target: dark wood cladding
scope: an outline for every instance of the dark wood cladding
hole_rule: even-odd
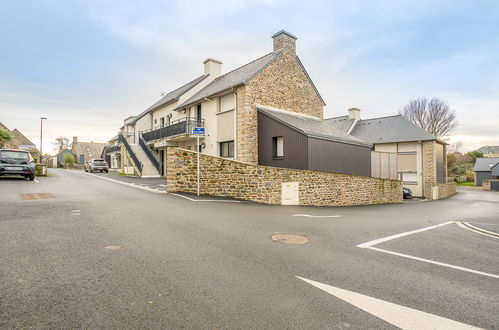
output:
[[[286,168],[299,169],[308,169],[307,156],[307,149],[308,145],[307,136],[304,135],[275,120],[260,112],[258,114],[258,164],[261,165]],[[278,136],[283,136],[283,159],[273,159],[272,150],[272,138]]]
[[[368,147],[359,146],[336,142],[311,138],[283,124],[260,112],[258,114],[258,164],[268,166],[287,168],[315,170],[351,174],[371,176],[371,149]],[[272,154],[272,138],[276,136],[283,136],[283,141],[284,155],[283,159],[273,159]]]
[[[309,170],[327,171],[341,173],[371,176],[371,148],[360,146],[336,142],[311,138],[309,138],[308,146],[309,166]]]

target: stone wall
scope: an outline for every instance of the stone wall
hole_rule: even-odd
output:
[[[312,116],[323,119],[323,103],[293,51],[285,50],[277,59],[260,72],[245,86],[238,88],[237,117],[237,135],[238,139],[237,154],[237,160],[254,164],[258,164],[257,133],[257,105],[267,106]]]
[[[437,179],[436,158],[436,154],[435,141],[427,141],[422,143],[423,170],[423,194],[425,198],[429,199],[433,199],[433,192],[432,188],[436,185]]]
[[[447,183],[445,184],[439,184],[435,186],[432,187],[432,199],[435,200],[449,197],[457,193],[457,184],[455,183]]]
[[[200,154],[201,165],[200,194],[237,198],[261,203],[277,205],[281,204],[281,191],[283,183],[298,182],[299,188],[299,205],[324,206],[341,206],[392,203],[398,203],[402,201],[402,185],[400,181],[326,172],[287,169],[256,165]],[[167,155],[167,186],[168,192],[196,192],[196,152],[175,148],[168,148]]]
[[[499,182],[499,179],[486,179],[488,180],[483,180],[482,188],[483,190],[487,190],[490,191],[491,189],[491,182]]]

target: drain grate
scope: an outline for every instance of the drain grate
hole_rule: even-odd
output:
[[[33,200],[46,199],[50,199],[55,197],[52,194],[48,193],[37,193],[35,194],[20,194],[20,198],[23,200]]]
[[[306,244],[310,242],[310,239],[307,237],[302,235],[298,235],[286,233],[281,233],[283,234],[275,234],[271,236],[272,241],[280,243],[299,245],[301,245]]]

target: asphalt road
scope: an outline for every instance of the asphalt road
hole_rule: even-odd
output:
[[[404,204],[342,208],[321,208],[268,206],[251,203],[197,202],[170,194],[159,194],[107,181],[82,171],[52,170],[53,176],[33,182],[0,178],[0,328],[46,328],[57,329],[80,328],[159,328],[234,329],[262,328],[395,329],[396,323],[369,310],[374,304],[387,302],[465,324],[488,329],[499,329],[499,277],[499,248],[499,238],[468,230],[454,223],[377,243],[371,246],[382,250],[356,247],[362,243],[450,221],[467,222],[499,233],[499,193],[465,189],[452,198],[433,202],[412,202]],[[298,278],[308,279],[377,299],[362,306],[337,297]],[[269,237],[276,233],[290,233],[307,236],[311,242],[305,245],[292,245],[273,242]],[[22,200],[20,194],[50,193],[54,198]],[[413,312],[407,311],[402,318],[410,319]]]

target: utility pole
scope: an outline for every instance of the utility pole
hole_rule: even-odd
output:
[[[40,128],[40,152],[39,163],[42,164],[42,149],[43,139],[42,141],[43,135],[43,120],[45,120],[48,118],[44,117],[40,117],[41,121]]]

